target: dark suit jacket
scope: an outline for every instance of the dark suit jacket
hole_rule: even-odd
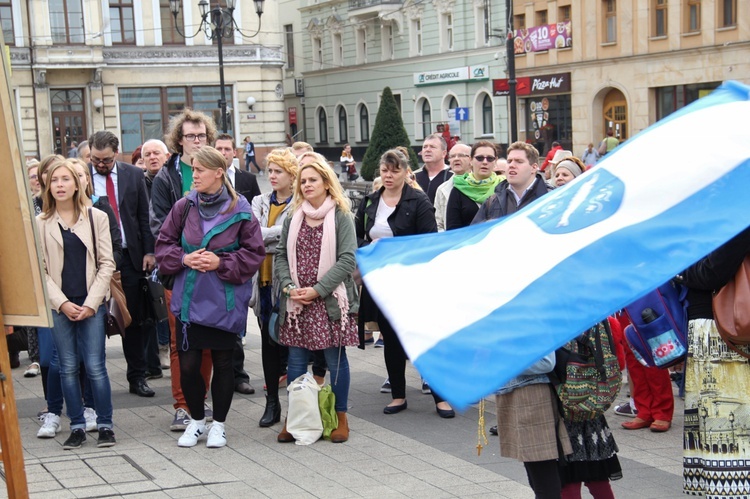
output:
[[[235,169],[235,189],[237,193],[244,196],[250,204],[252,202],[253,197],[261,194],[258,182],[255,174]]]
[[[149,203],[147,195],[143,170],[129,164],[117,161],[115,165],[117,169],[118,189],[118,203],[119,213],[124,232],[129,256],[133,265],[137,270],[142,268],[144,255],[154,253],[154,238],[149,229]],[[92,168],[92,174],[96,172]]]

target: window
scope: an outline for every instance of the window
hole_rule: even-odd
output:
[[[416,18],[411,20],[410,27],[410,47],[412,56],[417,56],[422,55],[422,22],[420,18]]]
[[[736,4],[736,0],[718,0],[719,6],[719,27],[731,27],[736,26],[736,15],[737,9]]]
[[[441,23],[442,27],[441,34],[441,49],[444,51],[448,51],[453,50],[453,33],[454,29],[453,24],[453,17],[451,13],[447,13],[445,14],[441,14]]]
[[[49,0],[49,6],[51,34],[53,43],[62,44],[85,44],[84,34],[83,15],[81,0]]]
[[[284,25],[285,45],[286,51],[286,55],[287,67],[290,71],[294,69],[294,36],[293,25]]]
[[[318,117],[317,121],[318,127],[318,143],[328,143],[327,126],[327,116],[324,108],[320,107],[318,111]]]
[[[160,0],[161,30],[163,45],[184,45],[185,39],[177,33],[177,28],[184,32],[184,25],[183,8],[179,11],[176,22],[170,10],[170,4],[169,0]]]
[[[343,54],[342,33],[335,33],[332,35],[333,57],[333,61],[335,65],[343,65]]]
[[[604,15],[605,19],[604,26],[605,26],[604,39],[604,43],[615,43],[617,40],[617,29],[616,6],[616,0],[604,0]]]
[[[367,107],[362,103],[359,108],[359,129],[360,135],[359,140],[363,142],[369,141],[369,113]]]
[[[457,98],[456,100],[455,96],[451,96],[448,105],[448,109],[454,109],[460,106],[458,106]]]
[[[485,3],[485,4],[482,8],[482,24],[483,22],[482,30],[484,42],[485,46],[490,44],[490,34],[491,36],[490,27],[491,23],[490,16],[490,7],[489,3]]]
[[[0,1],[0,26],[1,24],[4,40],[6,45],[14,45],[15,43],[12,21],[12,6],[11,1]]]
[[[536,26],[542,26],[547,24],[548,22],[548,11],[546,10],[536,11]]]
[[[423,98],[421,105],[422,136],[422,138],[429,136],[431,133],[431,108],[428,100]]]
[[[490,135],[494,133],[493,120],[493,105],[491,97],[485,93],[482,103],[482,133],[485,135]]]
[[[720,82],[704,83],[673,86],[656,88],[656,108],[657,114],[656,119],[660,120],[709,93],[719,86]]]
[[[691,33],[700,31],[701,27],[701,0],[687,0],[685,32]]]
[[[515,15],[514,18],[514,29],[526,29],[525,16],[524,14],[519,14],[521,15]]]
[[[313,69],[322,69],[322,39],[318,37],[315,37],[312,39],[313,43]]]
[[[565,5],[567,6],[563,6],[559,7],[558,12],[558,22],[570,21],[571,17],[571,6],[569,5]]]
[[[357,59],[357,64],[363,64],[367,62],[367,33],[366,28],[361,28],[356,30]]]
[[[119,88],[120,115],[122,135],[122,152],[131,152],[147,140],[155,138],[162,139],[165,127],[171,117],[177,115],[187,106],[204,112],[213,118],[216,123],[221,123],[220,114],[217,104],[220,94],[220,86],[215,86]],[[233,126],[233,119],[230,114],[227,118],[228,133],[232,134]],[[225,86],[225,94],[232,96],[232,86]]]
[[[659,37],[667,36],[667,0],[654,0],[653,8],[654,22],[652,36]]]
[[[133,4],[132,0],[110,0],[109,4],[110,18],[110,27],[113,44],[135,44],[135,32],[133,8]]]
[[[339,142],[344,143],[348,141],[348,131],[347,114],[345,109],[342,105],[339,109],[338,114]]]
[[[382,45],[381,49],[383,61],[390,60],[394,59],[395,54],[394,35],[394,27],[393,23],[387,23],[382,26],[381,35]]]

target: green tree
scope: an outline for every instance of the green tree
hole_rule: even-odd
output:
[[[371,181],[374,177],[378,176],[379,160],[384,152],[398,146],[405,146],[409,152],[409,157],[413,170],[418,166],[418,159],[416,153],[412,150],[409,137],[406,131],[395,99],[390,88],[386,86],[383,91],[380,106],[378,110],[374,127],[371,135],[370,142],[362,162],[361,174],[364,179]]]

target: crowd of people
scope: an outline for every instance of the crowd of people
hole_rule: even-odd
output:
[[[104,305],[114,271],[119,271],[132,321],[122,339],[130,393],[144,398],[155,395],[148,382],[169,369],[175,413],[169,429],[182,432],[177,445],[192,448],[205,436],[208,448],[227,445],[226,424],[234,393],[255,393],[244,367],[244,337],[250,307],[259,325],[266,406],[258,426],[267,428],[283,421],[279,388],[307,372],[309,363],[318,384],[329,378],[339,425],[329,436],[335,444],[349,440],[348,399],[351,378],[346,348],[373,345],[372,329],[378,330],[388,376],[380,390],[392,396],[382,413],[393,416],[408,409],[405,372],[408,357],[392,325],[357,276],[355,250],[383,238],[449,231],[509,215],[587,173],[602,154],[590,143],[579,159],[556,143],[540,166],[539,152],[530,144],[515,141],[506,150],[487,140],[448,146],[440,133],[425,137],[421,149],[422,168],[410,164],[408,150],[399,147],[382,153],[372,191],[355,207],[344,194],[336,168],[304,141],[270,151],[261,170],[250,136],[244,142],[245,165],[267,175],[272,191],[261,194],[255,175],[234,166],[237,148],[232,135],[218,134],[212,118],[189,108],[172,118],[163,140],[148,140],[133,153],[133,165],[118,160],[120,142],[113,133],[101,130],[76,146],[74,158],[51,155],[28,165],[54,325],[29,331],[30,375],[41,374],[47,405],[37,437],[52,438],[60,431],[64,403],[72,430],[62,447],[75,450],[86,441],[86,431],[98,431],[97,446],[115,446],[111,389],[105,362]],[[603,413],[585,424],[563,418],[548,375],[556,365],[553,351],[501,388],[496,395],[498,424],[489,430],[500,438],[501,455],[522,461],[536,497],[580,498],[583,483],[595,498],[614,498],[609,482],[622,476],[613,435]],[[710,294],[724,285],[750,250],[750,230],[685,271],[684,279],[691,292],[690,354],[685,371],[685,407],[705,409],[721,397],[722,388],[704,389],[710,359],[717,335],[710,308]],[[627,369],[632,400],[616,408],[616,414],[632,417],[621,428],[662,432],[670,430],[674,407],[669,371],[641,366],[621,335],[628,318],[620,314],[606,321],[614,336],[621,370]],[[698,492],[723,488],[703,478],[716,471],[717,447],[701,442],[686,444],[685,490]],[[148,280],[162,281],[169,310],[167,321],[158,321],[151,312],[143,283]],[[439,418],[455,418],[453,408],[423,380],[422,391],[432,395]],[[733,418],[741,429],[749,395],[729,390],[736,401]],[[722,416],[712,410],[700,412],[698,437]],[[749,367],[739,359],[723,366],[723,382]],[[356,163],[347,144],[338,161],[345,176]],[[732,467],[724,481],[747,479],[750,469]],[[276,440],[294,442],[285,421]],[[610,134],[601,145],[616,147]],[[735,444],[733,459],[746,449]],[[205,402],[210,387],[212,406]]]

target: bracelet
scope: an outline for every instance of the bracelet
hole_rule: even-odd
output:
[[[296,285],[292,284],[291,284],[282,290],[284,295],[288,297],[290,297],[291,292],[292,290],[297,288]]]

